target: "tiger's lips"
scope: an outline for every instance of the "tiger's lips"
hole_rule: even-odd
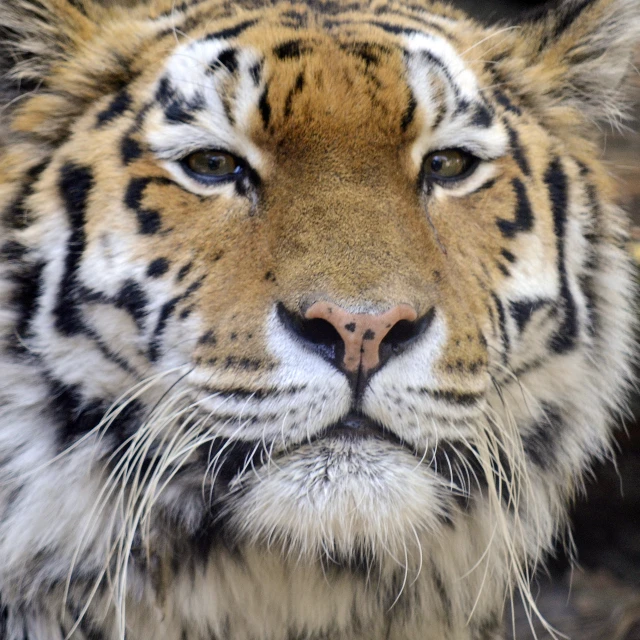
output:
[[[361,413],[355,411],[351,411],[343,418],[329,426],[312,438],[312,442],[334,438],[339,438],[352,441],[374,439],[388,442],[397,446],[409,449],[412,453],[415,453],[408,444],[382,425]]]

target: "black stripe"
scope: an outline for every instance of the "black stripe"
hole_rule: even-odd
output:
[[[17,355],[29,356],[30,352],[24,343],[31,335],[31,322],[37,310],[39,298],[43,290],[43,280],[44,262],[19,265],[11,275],[10,279],[13,285],[9,302],[10,306],[18,311],[18,316],[13,335],[7,336],[10,350]]]
[[[268,100],[268,86],[266,86],[259,100],[258,108],[262,119],[265,130],[268,126],[270,121],[271,113],[271,107]]]
[[[475,103],[473,114],[471,120],[471,125],[483,128],[487,128],[493,125],[493,114],[489,107],[481,103]]]
[[[501,254],[507,261],[511,263],[515,263],[516,261],[516,256],[512,253],[506,249],[502,248],[504,249],[501,249]]]
[[[88,17],[87,12],[82,0],[67,0],[68,3],[82,14],[83,16]],[[39,5],[39,3],[31,0],[33,4]]]
[[[259,86],[262,78],[262,71],[264,60],[261,60],[253,65],[249,70],[249,72],[255,86]]]
[[[496,259],[495,264],[496,266],[502,274],[506,277],[510,277],[511,274],[506,266],[497,260]]]
[[[96,125],[99,128],[114,120],[125,113],[131,106],[132,102],[131,96],[127,90],[124,89],[117,93],[108,106],[98,114]]]
[[[209,393],[221,397],[237,399],[250,399],[261,400],[268,398],[296,395],[307,388],[306,384],[294,385],[285,388],[271,387],[256,389],[252,389],[237,387],[218,387],[206,386],[198,387]],[[203,339],[206,335],[199,340],[200,343],[207,343]]]
[[[138,375],[135,370],[125,358],[120,355],[113,352],[110,348],[94,330],[86,326],[83,331],[83,335],[90,339],[98,349],[100,353],[106,360],[119,367],[126,372],[133,375]]]
[[[467,393],[454,390],[440,390],[423,387],[415,390],[422,395],[426,395],[436,400],[451,404],[457,405],[472,406],[477,404],[484,398],[483,394],[477,393]]]
[[[170,265],[169,261],[165,257],[161,257],[153,260],[149,265],[146,273],[148,277],[158,278],[165,274],[168,270]]]
[[[140,145],[136,140],[131,137],[131,132],[128,132],[122,139],[120,147],[121,159],[124,165],[127,165],[139,158],[142,154],[142,150]]]
[[[161,308],[148,348],[148,353],[149,359],[153,362],[159,358],[160,354],[160,349],[162,337],[169,319],[174,314],[178,304],[188,298],[201,287],[204,278],[201,278],[188,286],[184,293],[174,297],[165,303]]]
[[[568,181],[560,160],[556,158],[549,166],[544,177],[544,181],[548,189],[552,210],[557,250],[557,267],[560,278],[560,296],[563,305],[564,317],[561,326],[551,339],[550,348],[559,354],[564,353],[573,348],[579,331],[577,307],[569,286],[565,255],[565,239],[567,220],[568,194]]]
[[[308,43],[304,43],[300,40],[289,40],[278,45],[272,50],[275,57],[281,60],[290,60],[299,58],[303,55],[312,52],[313,50],[312,46]]]
[[[516,197],[516,202],[515,219],[512,221],[500,218],[495,222],[505,238],[513,238],[517,233],[530,231],[533,227],[534,222],[534,218],[530,203],[525,186],[519,179],[515,178],[511,181]]]
[[[588,252],[588,257],[584,264],[584,268],[587,272],[582,274],[579,279],[580,287],[585,297],[588,317],[588,330],[591,336],[597,335],[601,322],[599,317],[596,293],[593,274],[598,271],[600,258],[598,254],[597,247],[602,231],[602,213],[596,188],[589,180],[589,168],[581,162],[576,160],[580,170],[580,175],[585,181],[585,188],[592,219],[592,229],[589,233],[583,234],[589,243]]]
[[[419,29],[399,25],[395,25],[387,22],[377,21],[367,21],[366,24],[370,24],[379,28],[389,33],[396,35],[411,35],[417,33],[421,33]]]
[[[434,22],[425,19],[419,14],[424,14],[425,10],[424,8],[417,5],[412,6],[404,4],[403,7],[409,10],[410,12],[400,11],[387,5],[382,5],[376,8],[374,12],[377,15],[383,15],[396,16],[402,19],[406,19],[411,20],[419,24],[421,28],[426,28],[437,32],[450,38],[452,38],[452,34],[448,32],[440,25]],[[413,14],[412,11],[418,12]],[[424,34],[428,35],[432,34]]]
[[[85,225],[86,211],[89,195],[94,183],[93,173],[90,168],[69,162],[61,168],[58,188],[65,207],[70,228],[70,234],[67,244],[67,250],[64,266],[64,272],[60,283],[56,304],[53,310],[56,329],[64,335],[69,336],[82,332],[84,326],[77,303],[77,271],[80,265],[86,242]]]
[[[387,46],[375,43],[358,41],[360,42],[339,43],[340,48],[349,54],[359,58],[367,65],[378,65],[382,56],[388,56],[392,54],[392,50]]]
[[[214,70],[220,66],[224,67],[231,74],[235,74],[238,68],[237,51],[231,48],[225,50],[219,54],[217,60],[212,62],[209,66]]]
[[[165,117],[168,122],[180,124],[189,124],[193,122],[195,118],[195,112],[202,109],[205,105],[204,97],[201,93],[197,93],[189,100],[180,95],[167,77],[163,77],[160,81],[156,93],[156,99],[163,107]]]
[[[2,219],[4,226],[10,229],[22,230],[31,224],[32,220],[32,212],[27,209],[26,201],[32,194],[39,178],[49,163],[49,159],[46,160],[37,164],[29,169],[26,174],[27,181],[22,187],[17,197],[7,208],[3,213]]]
[[[286,118],[290,116],[292,108],[292,103],[294,96],[302,92],[305,83],[304,76],[304,72],[301,71],[298,75],[295,82],[294,86],[290,90],[285,100],[284,113],[284,117]]]
[[[154,234],[160,230],[161,226],[161,218],[160,213],[156,210],[143,207],[141,203],[146,189],[149,184],[158,180],[148,177],[142,178],[134,178],[130,182],[124,197],[124,203],[136,213],[139,225],[139,233],[147,235]]]
[[[280,14],[283,19],[284,17],[283,25],[287,26],[291,26],[295,28],[306,27],[308,19],[307,14],[303,13],[293,10],[288,10],[284,11]]]
[[[401,131],[405,132],[413,121],[417,107],[417,103],[415,97],[410,90],[408,103],[401,120]]]
[[[522,112],[520,108],[514,104],[506,94],[499,89],[494,90],[494,95],[499,104],[506,110],[518,116],[522,115]]]
[[[224,39],[232,38],[236,37],[254,25],[258,22],[255,18],[251,20],[247,20],[240,23],[235,26],[226,28],[218,31],[207,34],[203,39],[205,40]]]
[[[19,242],[12,240],[5,242],[0,249],[0,258],[9,262],[20,262],[28,252],[28,248]]]
[[[502,120],[508,132],[510,142],[510,146],[513,158],[515,159],[520,169],[525,176],[530,176],[531,172],[530,166],[520,142],[517,132],[513,129],[505,119]]]
[[[9,611],[7,607],[2,599],[0,599],[0,638],[8,638],[8,625]]]
[[[501,339],[503,347],[502,358],[505,365],[508,361],[508,356],[510,349],[510,340],[506,324],[506,316],[504,307],[502,302],[496,294],[492,292],[491,295],[498,314],[499,330],[501,335]]]
[[[65,450],[79,438],[85,435],[97,426],[110,408],[112,403],[97,399],[85,400],[80,389],[77,385],[68,385],[52,377],[48,377],[47,382],[49,386],[50,407],[55,421],[59,426],[58,437],[61,452]],[[137,429],[143,412],[141,404],[134,400],[127,405],[114,420],[106,433],[115,438],[115,447],[122,443]]]
[[[542,6],[528,13],[525,17],[524,22],[536,22],[545,21],[544,31],[537,50],[541,52],[552,42],[560,37],[579,17],[584,10],[597,0],[574,0],[573,2],[569,1],[562,3],[550,14],[548,6]]]
[[[133,319],[140,331],[144,328],[144,320],[147,315],[147,310],[148,300],[146,295],[140,284],[131,279],[127,279],[114,299],[114,307],[125,310]]]
[[[565,424],[559,408],[544,402],[542,406],[543,413],[542,417],[531,425],[522,438],[523,451],[535,465],[543,470],[550,470],[557,460],[559,449],[559,441],[565,428]]]
[[[509,311],[512,318],[513,318],[517,325],[519,332],[522,332],[536,311],[546,306],[553,306],[553,301],[543,298],[530,300],[526,299],[513,301],[509,301]]]

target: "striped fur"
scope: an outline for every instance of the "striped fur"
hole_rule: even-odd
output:
[[[598,158],[594,122],[624,117],[623,83],[639,21],[635,0],[570,0],[517,26],[485,28],[440,3],[316,1],[305,3],[204,0],[155,0],[136,8],[101,8],[87,0],[0,0],[2,139],[0,178],[0,638],[7,640],[246,640],[500,640],[509,601],[519,590],[536,616],[528,586],[532,573],[565,530],[565,513],[593,459],[605,456],[631,374],[634,287],[626,247],[626,218],[616,204],[616,185]],[[420,334],[359,387],[305,343],[285,321],[323,298],[356,313],[379,313],[409,303],[424,320]],[[212,185],[195,179],[180,160],[198,149],[223,149],[243,159],[243,174]],[[462,148],[479,160],[468,177],[447,185],[426,178],[424,159],[431,151]],[[353,408],[380,427],[380,437],[349,439],[330,432]]]

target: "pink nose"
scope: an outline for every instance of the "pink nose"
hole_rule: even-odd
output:
[[[343,366],[346,371],[355,372],[362,368],[363,374],[379,365],[380,361],[380,346],[384,338],[398,322],[403,321],[414,322],[417,318],[417,314],[414,308],[406,304],[399,305],[379,315],[367,314],[353,314],[332,303],[321,301],[313,304],[306,312],[305,318],[309,320],[316,319],[321,319],[332,325],[338,333],[344,344],[344,355]]]

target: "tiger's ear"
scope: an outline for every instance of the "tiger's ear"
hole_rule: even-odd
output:
[[[627,87],[625,81],[632,69],[633,48],[638,45],[640,33],[640,0],[564,0],[553,8],[547,7],[528,16],[514,35],[515,49],[496,64],[527,94],[528,101],[539,107],[542,114],[566,120],[567,107],[577,110],[590,121],[608,120],[614,123],[619,122],[625,111]]]
[[[12,130],[36,135],[50,141],[60,140],[68,130],[69,125],[92,101],[124,84],[130,74],[127,64],[131,58],[129,50],[136,42],[135,23],[131,19],[130,32],[123,37],[98,37],[105,24],[113,22],[115,14],[91,0],[0,0],[0,118],[9,119]]]

